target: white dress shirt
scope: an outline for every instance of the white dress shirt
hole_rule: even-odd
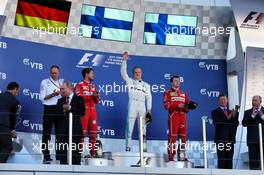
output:
[[[60,86],[62,85],[64,80],[62,79],[58,79],[60,80],[54,81],[50,76],[50,78],[42,80],[40,87],[40,99],[44,105],[49,105],[47,106],[56,105],[59,98],[61,98],[61,95],[55,96],[47,100],[44,100],[44,99],[46,96],[51,94],[55,92],[53,91],[58,91],[60,90]]]
[[[68,103],[69,102],[70,105],[74,94],[73,92],[69,97],[68,101],[69,99]]]
[[[263,113],[262,116],[260,116],[263,121],[264,119],[264,111],[261,112]],[[261,105],[258,109],[259,113],[262,109],[262,106]]]
[[[259,113],[262,109],[262,106],[261,106],[257,109],[256,109]],[[261,119],[264,120],[264,114],[261,115],[263,116],[260,116]],[[255,115],[254,117],[252,113],[251,117],[254,118],[255,118]],[[261,112],[264,113],[264,111]]]

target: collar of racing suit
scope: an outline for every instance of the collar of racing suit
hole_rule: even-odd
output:
[[[88,84],[92,84],[92,82],[91,81],[83,80],[84,83]]]

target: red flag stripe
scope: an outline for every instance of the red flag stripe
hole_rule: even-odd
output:
[[[51,20],[55,21],[68,23],[69,13],[64,11],[54,9],[38,5],[25,2],[19,0],[16,13],[19,14],[27,16],[38,17],[44,19]]]

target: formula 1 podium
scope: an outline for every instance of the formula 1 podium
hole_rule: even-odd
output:
[[[114,153],[110,152],[102,152],[102,156],[101,154],[98,158],[85,158],[84,161],[84,165],[95,166],[108,166],[121,167],[119,166],[128,167],[160,167],[181,168],[194,168],[194,164],[191,162],[187,160],[181,161],[172,161],[168,162],[168,158],[166,154],[152,153],[144,152],[143,145],[143,139],[142,118],[139,118],[139,152],[118,152]]]

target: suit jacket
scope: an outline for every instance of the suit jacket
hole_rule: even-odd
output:
[[[242,121],[242,125],[246,127],[247,127],[247,144],[258,144],[259,142],[259,129],[258,124],[261,123],[262,125],[262,134],[264,137],[264,122],[261,118],[260,116],[256,116],[253,120],[252,116],[253,108],[250,109],[245,111],[243,120]],[[264,113],[264,109],[262,106],[261,109]]]
[[[19,107],[19,103],[15,97],[9,92],[5,92],[0,94],[0,125],[4,126],[10,129],[10,130],[14,130],[15,129],[16,121],[16,114]]]
[[[236,142],[236,138],[237,126],[239,125],[238,118],[238,112],[237,115],[235,117],[231,117],[229,120],[224,113],[224,112],[219,106],[218,108],[214,110],[211,112],[213,121],[213,123],[215,126],[215,142]],[[229,109],[228,111],[229,115],[231,111]]]
[[[78,136],[82,137],[82,127],[80,118],[85,115],[85,105],[84,100],[83,98],[76,95],[73,95],[70,105],[71,105],[71,107],[70,111],[64,112],[63,109],[63,105],[66,104],[66,97],[64,97],[58,100],[57,104],[57,108],[59,117],[59,125],[58,129],[59,134],[61,134],[65,136],[68,136],[69,130],[69,114],[70,112],[73,113],[73,136]]]

